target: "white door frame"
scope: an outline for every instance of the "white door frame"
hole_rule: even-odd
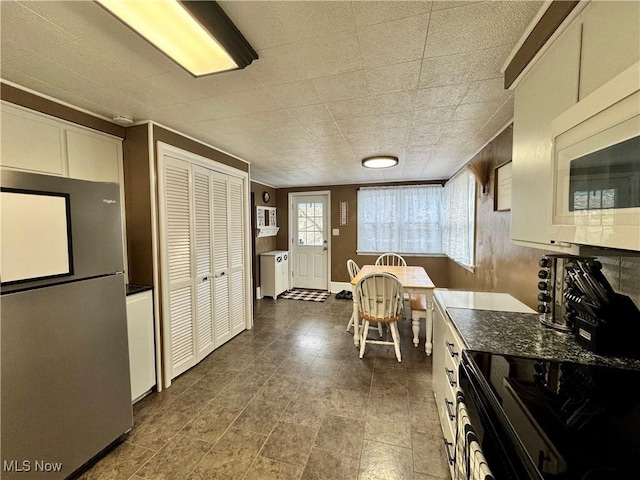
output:
[[[293,235],[294,221],[297,217],[293,213],[293,202],[295,197],[318,195],[326,196],[327,202],[327,220],[326,224],[327,246],[328,247],[326,261],[327,281],[326,290],[331,292],[331,239],[332,235],[331,220],[331,190],[323,190],[321,191],[312,191],[290,192],[288,195],[288,201],[289,219],[288,223],[289,243],[289,249],[290,255],[289,257],[290,279],[296,267],[295,262],[295,255],[293,255],[294,241]],[[293,283],[291,280],[290,284],[293,288]]]

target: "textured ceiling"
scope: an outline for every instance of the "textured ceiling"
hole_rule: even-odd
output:
[[[151,119],[249,161],[252,179],[278,187],[448,178],[511,119],[513,112],[513,92],[503,90],[500,68],[543,2],[513,1],[468,2],[456,1],[367,2],[363,1],[219,2],[261,57],[243,70],[194,79],[92,1],[4,1],[0,1],[1,31],[1,78],[103,116],[128,115],[137,121]],[[394,154],[401,159],[398,167],[374,172],[360,166],[360,159],[375,154]]]

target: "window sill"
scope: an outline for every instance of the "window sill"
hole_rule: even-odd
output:
[[[432,253],[434,254],[424,253],[419,254],[417,253],[412,253],[392,252],[398,254],[404,257],[447,257],[447,255],[442,253]],[[388,252],[374,252],[356,251],[356,255],[367,256],[375,256],[377,257],[385,253],[390,253]]]

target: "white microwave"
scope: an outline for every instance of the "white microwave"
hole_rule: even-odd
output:
[[[589,95],[558,117],[552,122],[553,154],[553,196],[551,222],[558,239],[569,243],[627,250],[640,251],[640,63],[636,63],[599,89]]]

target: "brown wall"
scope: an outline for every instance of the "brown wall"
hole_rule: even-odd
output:
[[[276,194],[278,209],[278,221],[281,228],[277,237],[277,249],[288,250],[288,194],[292,192],[319,191],[331,191],[331,229],[339,229],[339,236],[331,236],[331,281],[338,282],[348,282],[349,278],[346,268],[347,259],[352,259],[361,266],[367,264],[374,264],[377,255],[357,255],[357,192],[358,188],[365,185],[355,184],[352,185],[328,186],[278,189]],[[423,266],[436,286],[443,287],[448,287],[449,261],[446,257],[414,257],[404,256],[407,262],[412,265]],[[339,226],[339,206],[341,201],[348,201],[348,226]],[[406,182],[410,183],[421,183],[419,182]]]
[[[449,288],[463,290],[502,292],[508,293],[533,308],[537,307],[538,260],[546,251],[513,245],[510,241],[510,211],[494,211],[494,199],[493,168],[511,159],[513,130],[510,125],[470,161],[475,162],[489,162],[490,182],[485,195],[478,187],[476,199],[476,267],[473,273],[461,267],[452,260],[449,264]]]
[[[253,181],[250,182],[251,194],[251,227],[253,242],[252,248],[253,266],[252,270],[254,291],[252,294],[255,295],[255,288],[260,286],[260,267],[259,254],[266,252],[276,250],[276,237],[264,237],[256,238],[256,206],[265,206],[276,207],[276,189]],[[267,191],[271,198],[267,204],[263,200],[263,192]],[[281,222],[280,211],[277,211],[277,217],[278,225],[281,226]]]
[[[1,99],[23,107],[90,128],[116,136],[121,138],[125,138],[125,128],[96,116],[81,111],[9,85],[2,83],[0,90]]]
[[[153,281],[152,225],[149,158],[148,124],[126,128],[126,138],[123,144],[125,201],[127,232],[127,245],[129,276],[129,283],[152,285]]]

